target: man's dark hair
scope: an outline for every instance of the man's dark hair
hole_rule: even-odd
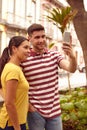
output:
[[[28,27],[27,31],[28,35],[30,35],[35,31],[39,31],[44,30],[45,31],[44,27],[40,24],[35,23],[33,24],[32,25]]]

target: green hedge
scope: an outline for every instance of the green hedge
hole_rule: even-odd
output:
[[[63,94],[60,94],[60,101],[62,112],[62,117],[64,130],[87,130],[87,95],[86,90],[83,86],[83,88],[76,88],[76,89],[71,91],[71,93],[67,91],[66,93],[65,91],[65,95],[63,91]]]

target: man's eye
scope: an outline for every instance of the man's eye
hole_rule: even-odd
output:
[[[41,37],[37,36],[36,39],[39,39]]]
[[[45,38],[45,36],[42,36],[42,38]]]

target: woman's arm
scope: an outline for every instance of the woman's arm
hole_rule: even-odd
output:
[[[4,96],[2,88],[0,88],[0,94],[3,99],[4,99]]]
[[[17,112],[15,104],[16,97],[16,93],[17,89],[18,81],[13,79],[14,80],[10,80],[6,82],[6,89],[5,102],[7,111],[13,126],[15,130],[20,130],[20,124],[19,124]]]

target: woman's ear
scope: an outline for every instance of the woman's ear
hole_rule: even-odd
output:
[[[17,47],[13,46],[12,47],[12,53],[15,53],[17,49]]]

